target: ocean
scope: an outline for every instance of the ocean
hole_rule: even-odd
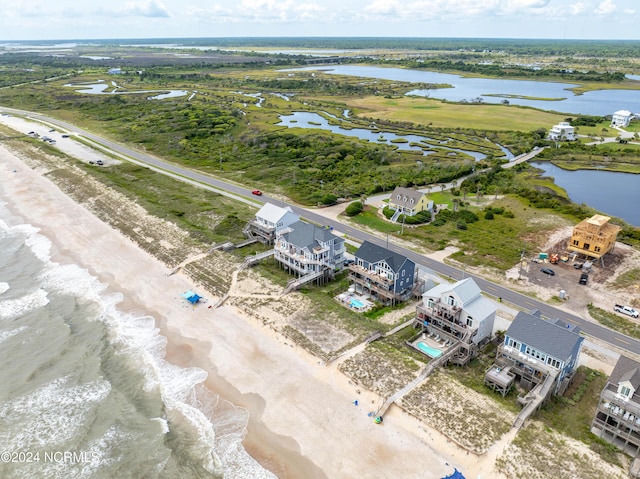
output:
[[[30,225],[9,225],[15,221],[0,202],[0,477],[4,479],[45,478],[137,478],[207,478],[246,479],[276,478],[259,464],[242,447],[248,417],[247,412],[210,393],[203,385],[207,372],[196,368],[180,368],[165,361],[166,338],[159,334],[153,317],[139,317],[118,310],[123,295],[107,293],[106,286],[77,265],[58,264],[50,260],[51,242]]]

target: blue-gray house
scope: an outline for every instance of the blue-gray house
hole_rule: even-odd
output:
[[[370,242],[365,241],[355,253],[355,262],[349,266],[349,278],[358,293],[367,295],[385,304],[394,304],[409,298],[415,283],[416,270],[415,263],[411,260],[404,256]]]
[[[531,313],[519,312],[506,332],[504,342],[499,346],[496,363],[501,366],[511,368],[511,372],[520,378],[520,385],[528,390],[544,381],[548,386],[544,392],[545,397],[549,394],[562,394],[575,374],[583,341],[578,326],[566,323],[558,319],[546,320],[541,317],[540,311],[534,309]]]

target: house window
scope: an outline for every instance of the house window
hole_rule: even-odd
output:
[[[448,296],[447,300],[447,304],[451,306],[453,306],[455,304],[455,300],[453,296]]]
[[[406,272],[406,270],[402,270],[402,272],[401,276],[404,277]]]
[[[466,322],[467,326],[472,327],[473,327],[473,318],[470,316],[468,316]]]
[[[599,252],[601,251],[601,247],[600,246],[596,246],[594,249],[595,252]]]
[[[588,250],[590,249],[590,244],[588,243],[584,243],[583,249]]]
[[[629,397],[631,392],[630,388],[626,386],[620,386],[619,391],[620,394],[624,396]]]
[[[397,200],[400,201],[401,199],[401,197],[398,193],[397,198]]]
[[[579,240],[573,240],[573,245],[575,246],[579,246]]]
[[[427,306],[427,307],[432,308],[434,307],[434,303],[433,299],[428,299]]]
[[[413,204],[414,202],[413,198],[412,200],[411,198],[409,201],[410,204]]]

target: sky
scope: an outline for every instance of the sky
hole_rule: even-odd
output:
[[[640,40],[640,2],[636,0],[108,0],[0,0],[0,41],[77,39],[220,37],[354,36],[359,37],[437,37],[507,38]]]

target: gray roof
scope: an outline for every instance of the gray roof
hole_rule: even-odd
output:
[[[458,281],[452,285],[448,283],[441,283],[424,294],[429,297],[437,297],[443,294],[449,294],[454,293],[457,295],[464,306],[471,303],[474,299],[481,296],[481,291],[480,289],[472,278],[465,278],[465,279]]]
[[[531,314],[519,311],[515,318],[507,330],[506,334],[510,337],[548,354],[555,358],[562,360],[567,359],[576,345],[582,342],[583,338],[580,337],[578,327],[569,329],[553,322],[547,321]]]
[[[405,261],[412,261],[404,256],[370,242],[365,241],[354,254],[354,256],[372,264],[378,263],[382,261],[386,262],[394,272],[398,272]]]
[[[417,204],[420,199],[425,194],[420,191],[408,188],[402,187],[396,187],[392,193],[390,197],[390,203],[406,206],[409,202],[410,199],[414,199],[412,204]],[[401,197],[398,200],[398,194]]]
[[[629,381],[635,387],[636,391],[640,390],[640,363],[621,354],[609,378],[609,382],[617,386],[620,382]]]
[[[302,249],[306,248],[312,250],[321,243],[325,243],[333,240],[336,245],[344,241],[345,240],[334,235],[329,228],[319,227],[302,221],[298,221],[291,224],[290,227],[293,231],[285,234],[284,236],[287,242],[296,246]]]
[[[481,291],[480,289],[472,278],[466,278],[455,283],[452,288],[458,296],[464,305],[465,304],[470,303],[472,300],[481,295]]]

